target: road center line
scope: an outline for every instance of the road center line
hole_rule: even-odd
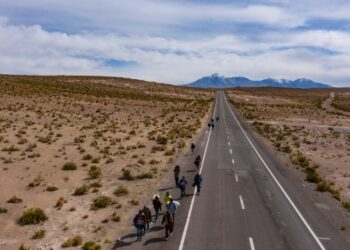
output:
[[[245,207],[243,199],[241,195],[239,195],[240,202],[242,210],[245,210]]]
[[[235,162],[234,159],[232,159],[232,163],[234,166]]]
[[[230,153],[231,155],[232,153],[232,149],[229,149]]]
[[[282,186],[273,173],[260,154],[246,133],[236,116],[233,112],[230,106],[227,101],[226,96],[224,96],[224,99],[232,115],[242,132],[245,137],[254,150],[258,157],[277,185],[294,210],[298,216],[310,233],[318,245],[322,250],[326,250],[326,249],[311,227],[301,213],[287,193]]]
[[[236,172],[235,174],[235,179],[237,183],[238,181],[238,176]]]
[[[178,250],[183,250],[184,244],[186,237],[192,212],[196,196],[197,195],[193,195],[191,201],[184,228]],[[207,140],[207,141],[203,155],[203,158],[201,162],[199,173],[203,172],[202,171],[205,160],[208,147],[211,136],[212,130],[210,130]],[[218,98],[218,93],[216,99],[216,100],[212,117],[214,119],[216,111],[217,102]],[[194,194],[197,192],[197,187],[195,187],[194,192]]]
[[[228,143],[229,147],[231,145],[229,141]]]
[[[249,241],[251,250],[255,250],[254,242],[252,237],[249,237]]]

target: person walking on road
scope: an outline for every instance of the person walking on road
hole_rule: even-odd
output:
[[[198,170],[200,165],[201,160],[201,156],[199,154],[195,159],[194,163],[196,166]]]
[[[152,201],[155,212],[155,221],[153,222],[157,222],[158,217],[161,211],[162,203],[161,203],[159,195],[156,195],[154,196]]]
[[[179,187],[181,191],[181,198],[186,196],[186,191],[187,181],[184,176],[183,176],[179,182]]]
[[[163,199],[163,201],[165,205],[166,207],[170,201],[171,198],[172,200],[172,197],[170,193],[168,192],[166,192],[166,194]]]
[[[180,166],[178,165],[176,165],[174,169],[174,177],[176,185],[176,188],[180,187],[179,186],[179,177],[181,170],[180,171]]]
[[[149,227],[151,220],[152,216],[151,211],[147,206],[144,206],[143,210],[142,210],[145,216],[145,231],[149,232],[148,231],[150,230],[150,225]]]
[[[196,186],[197,188],[197,193],[199,196],[201,188],[202,178],[199,172],[195,175],[194,180],[193,186]]]
[[[167,206],[168,210],[173,217],[173,220],[175,220],[175,215],[177,208],[177,206],[173,199],[171,197],[170,201]]]
[[[141,209],[135,217],[134,216],[133,223],[136,228],[137,240],[139,241],[141,240],[143,235],[144,235],[145,227],[146,218]]]
[[[191,149],[192,155],[194,152],[195,148],[195,144],[193,142],[191,145]]]
[[[219,120],[219,116],[217,116],[216,119],[217,123]]]
[[[162,225],[165,224],[165,240],[167,240],[172,234],[174,227],[174,222],[173,217],[170,213],[169,211],[166,211],[163,217],[162,221]]]

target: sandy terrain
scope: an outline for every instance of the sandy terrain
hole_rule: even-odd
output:
[[[270,141],[276,149],[289,158],[294,165],[305,173],[306,180],[316,183],[315,190],[323,192],[329,192],[342,203],[344,207],[350,211],[350,119],[345,110],[350,107],[349,100],[341,99],[342,111],[335,108],[332,102],[334,97],[348,95],[350,89],[314,90],[302,90],[261,88],[239,89],[228,91],[231,100],[240,111],[242,115],[248,119],[261,135]],[[331,91],[336,93],[331,95]]]
[[[21,244],[32,249],[59,249],[67,239],[78,235],[82,237],[82,242],[93,241],[102,246],[102,249],[108,249],[124,230],[130,227],[131,218],[144,203],[149,203],[150,196],[156,191],[159,184],[170,172],[178,157],[186,151],[193,138],[202,127],[206,126],[205,122],[213,97],[211,92],[120,78],[82,77],[24,77],[0,76],[0,212],[0,249],[18,249]],[[20,216],[30,208],[41,208],[47,216],[47,220],[34,225],[20,225]],[[95,198],[106,196],[104,209],[92,205]],[[40,230],[46,231],[42,239],[32,239],[33,235]],[[74,163],[66,166],[76,170],[63,170],[66,163]],[[113,194],[119,188],[117,195]]]

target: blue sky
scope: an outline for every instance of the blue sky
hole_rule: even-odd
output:
[[[62,0],[0,0],[0,73],[39,74],[105,75],[129,77],[178,84],[190,82],[203,76],[215,73],[227,76],[244,76],[254,79],[260,79],[269,77],[290,79],[307,78],[337,86],[350,86],[350,2],[343,0],[242,0],[235,1],[223,0],[137,0],[130,1],[112,0],[76,0],[72,1]]]

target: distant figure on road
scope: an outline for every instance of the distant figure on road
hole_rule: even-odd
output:
[[[179,177],[181,170],[180,171],[180,166],[178,165],[176,165],[174,169],[174,177],[177,189],[179,186],[178,186],[179,184]]]
[[[219,120],[219,116],[217,116],[216,119],[217,123]]]
[[[181,191],[181,198],[186,196],[186,191],[187,181],[184,176],[183,176],[179,182],[179,187]]]
[[[143,235],[144,235],[145,229],[146,218],[142,210],[141,209],[135,217],[134,216],[133,223],[136,228],[137,240],[139,241],[141,240]]]
[[[166,194],[163,199],[163,201],[165,205],[166,207],[170,201],[171,198],[172,200],[172,197],[170,193],[168,192],[166,192]]]
[[[194,153],[195,145],[193,142],[191,145],[191,149],[192,155]]]
[[[149,225],[151,221],[152,216],[151,211],[147,206],[144,206],[143,210],[142,210],[145,216],[145,230],[148,231],[150,230]]]
[[[161,211],[162,203],[161,203],[159,195],[155,195],[152,200],[153,205],[155,212],[155,222],[157,222],[158,217]]]
[[[169,211],[166,211],[163,217],[162,221],[162,225],[165,224],[165,240],[167,240],[172,234],[174,227],[174,222],[173,217],[170,213]]]
[[[197,188],[197,192],[198,196],[200,194],[202,179],[201,174],[200,176],[199,172],[195,175],[194,180],[193,186],[196,186]]]
[[[198,170],[201,162],[201,156],[199,155],[195,158],[194,163],[196,166]]]
[[[214,121],[214,119],[212,117],[211,120],[212,124]]]
[[[214,123],[211,124],[212,129],[214,129]]]

